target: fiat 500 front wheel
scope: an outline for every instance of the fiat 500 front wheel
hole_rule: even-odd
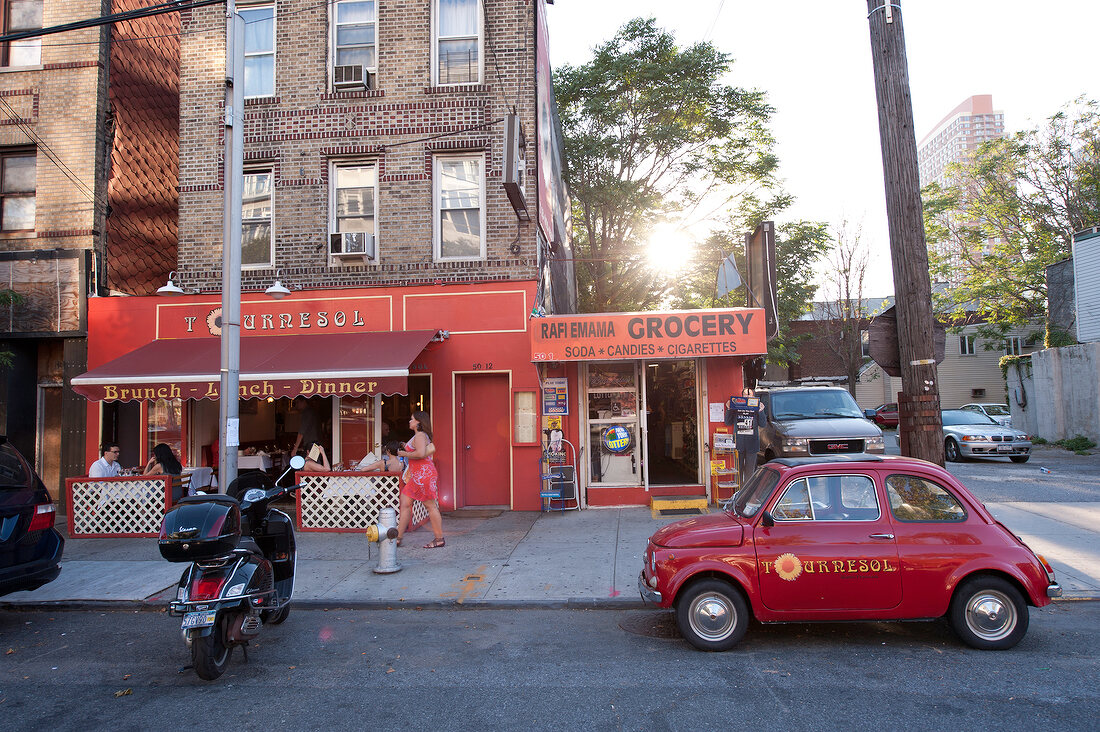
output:
[[[748,605],[740,591],[727,582],[716,579],[706,579],[693,584],[684,592],[676,606],[676,618],[681,635],[696,648],[707,651],[725,651],[737,644],[745,634],[749,619]]]
[[[1002,650],[1012,648],[1025,636],[1029,622],[1028,608],[1021,593],[1013,584],[999,577],[979,576],[963,582],[957,590],[952,600],[949,612],[949,620],[953,629],[963,642],[972,647],[984,650]]]

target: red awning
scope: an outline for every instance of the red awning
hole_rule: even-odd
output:
[[[377,394],[407,393],[408,368],[438,331],[423,330],[316,335],[251,336],[240,339],[240,398],[280,398],[300,395],[361,397]],[[73,389],[93,401],[126,401],[148,399],[217,399],[220,386],[220,338],[159,339],[72,379]]]

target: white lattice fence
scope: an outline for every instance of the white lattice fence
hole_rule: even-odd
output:
[[[399,474],[358,474],[354,473],[334,474],[298,473],[300,488],[297,495],[300,530],[360,530],[376,523],[381,509],[387,507],[397,508],[399,501]]]
[[[71,537],[109,537],[113,536],[154,537],[159,535],[162,519],[167,507],[168,478],[164,476],[95,479],[85,478],[67,478],[69,533]]]

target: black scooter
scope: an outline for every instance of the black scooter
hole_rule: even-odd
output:
[[[279,487],[286,474],[303,466],[304,459],[295,455],[288,470],[276,482],[262,474],[249,474],[230,484],[226,495],[199,495],[186,497],[165,514],[158,542],[161,555],[170,562],[191,562],[182,575],[168,613],[182,617],[181,632],[190,651],[194,670],[204,680],[215,680],[226,670],[233,647],[244,647],[258,634],[264,623],[279,624],[288,617],[293,589],[296,555],[293,521],[285,513],[270,506],[272,502],[295,491],[299,486]]]

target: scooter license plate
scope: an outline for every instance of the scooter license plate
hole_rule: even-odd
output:
[[[212,611],[209,612],[204,611],[200,612],[190,612],[185,614],[182,622],[181,629],[198,628],[212,626],[215,622],[216,616],[216,612]]]

